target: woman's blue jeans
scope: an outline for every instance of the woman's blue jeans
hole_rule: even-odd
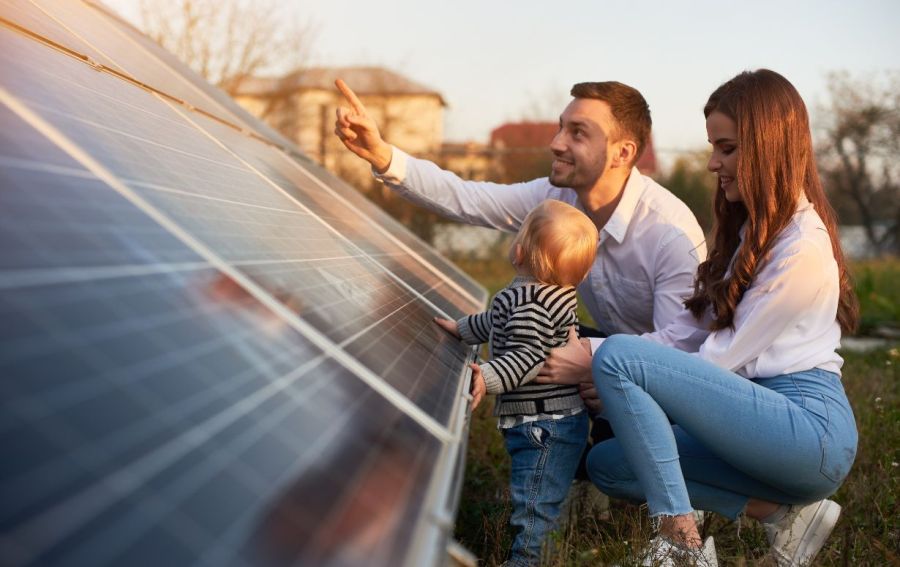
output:
[[[539,420],[502,430],[511,460],[511,473],[510,486],[512,509],[510,523],[515,533],[513,542],[506,565],[518,567],[539,565],[542,545],[551,531],[555,528],[561,507],[568,493],[586,443],[589,423],[587,413],[583,411],[577,414],[560,419]]]
[[[651,516],[687,514],[694,508],[713,511],[733,519],[739,515],[750,498],[790,504],[812,502],[833,494],[847,475],[855,457],[858,437],[854,418],[838,375],[817,368],[775,377],[750,380],[689,354],[635,336],[617,335],[605,340],[593,358],[593,378],[604,407],[603,416],[610,421],[617,437],[594,446],[586,462],[591,480],[604,492],[615,497],[647,502]]]

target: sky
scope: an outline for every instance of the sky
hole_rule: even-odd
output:
[[[447,102],[444,136],[447,141],[487,141],[490,131],[504,122],[527,118],[555,120],[570,99],[569,90],[575,82],[617,80],[640,89],[652,109],[654,142],[665,160],[666,153],[707,147],[702,105],[717,86],[742,70],[768,67],[786,76],[798,89],[816,119],[818,108],[827,103],[827,73],[844,70],[862,78],[900,68],[900,0],[715,2],[709,1],[615,1],[458,0],[443,3],[436,0],[295,0],[285,4],[316,30],[310,64],[320,66],[378,65],[387,67],[441,93]],[[137,0],[105,0],[109,6],[132,19]]]

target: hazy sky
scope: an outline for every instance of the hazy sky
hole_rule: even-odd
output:
[[[825,73],[839,69],[861,74],[900,69],[900,0],[715,2],[709,1],[582,1],[416,0],[296,0],[290,7],[311,20],[318,31],[311,64],[333,66],[384,65],[442,93],[448,103],[445,122],[445,139],[485,141],[491,129],[506,121],[535,116],[554,120],[568,101],[573,82],[617,79],[641,90],[652,108],[655,144],[662,150],[704,148],[706,136],[701,111],[708,94],[717,86],[741,70],[769,66],[793,82],[811,108],[826,100]],[[107,0],[107,4],[128,16],[136,0]]]

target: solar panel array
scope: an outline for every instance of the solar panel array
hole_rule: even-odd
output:
[[[4,565],[418,565],[440,562],[457,503],[465,438],[467,371],[473,352],[432,325],[435,314],[453,318],[484,308],[485,291],[350,187],[333,177],[102,5],[67,0],[0,0],[0,431],[0,562]]]

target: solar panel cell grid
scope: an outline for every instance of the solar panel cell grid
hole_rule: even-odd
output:
[[[34,4],[78,40],[80,45],[85,43],[102,56],[101,62],[111,61],[113,67],[143,83],[189,103],[194,106],[237,123],[241,122],[238,118],[136,42],[109,18],[103,15],[100,11],[89,8],[82,3],[69,0],[33,0]]]
[[[16,25],[75,52],[88,56],[95,62],[106,65],[112,68],[119,69],[112,61],[50,17],[30,0],[0,0],[0,16]]]
[[[372,220],[372,225],[384,233],[388,234],[411,253],[418,255],[438,272],[443,274],[464,290],[465,294],[476,299],[479,305],[483,305],[487,298],[486,290],[470,277],[434,250],[426,245],[395,219],[379,208],[359,192],[344,182],[331,182],[332,175],[320,165],[314,163],[310,165],[304,165],[304,169],[317,178],[320,189],[330,194],[338,195],[363,213]]]
[[[385,325],[374,326],[370,321],[379,319],[376,308],[392,310],[397,300],[410,305],[417,300],[388,277],[382,267],[369,261],[344,236],[303,211],[298,204],[188,123],[166,119],[160,128],[160,118],[168,110],[160,101],[134,87],[118,92],[102,91],[108,102],[105,114],[82,119],[84,89],[76,90],[63,106],[35,105],[38,112],[152,204],[226,260],[233,263],[315,325],[324,334],[341,341],[350,334],[347,325],[372,332],[381,341],[389,339],[397,343],[414,338],[385,335]],[[421,370],[422,366],[398,366],[367,350],[360,350],[360,360],[405,394],[415,387],[421,391],[416,400],[430,413],[442,408],[442,420],[449,419],[448,386],[459,373],[448,376],[439,367],[436,371],[408,373],[408,368]],[[291,269],[288,263],[320,258],[316,270],[302,264],[290,276],[291,288],[265,277],[264,263],[275,261],[283,273]],[[397,329],[431,327],[430,318],[436,315],[417,304],[408,306],[398,316],[404,321]],[[334,280],[341,280],[353,287],[353,277],[364,282],[355,285],[357,297],[368,299],[366,303],[352,303],[335,294]],[[420,362],[434,360],[428,354],[435,345],[411,342],[404,351],[408,360]],[[156,112],[130,112],[130,130],[119,130],[106,122],[124,121],[129,109],[148,106]],[[40,73],[32,79],[44,81],[46,91],[60,92],[59,77]],[[322,275],[331,258],[344,258],[342,267],[332,270],[331,281]],[[428,376],[436,395],[422,396],[422,375]],[[465,351],[459,345],[451,351],[459,363],[465,358]],[[321,306],[333,306],[331,317],[316,317],[325,311]],[[233,130],[225,128],[219,134],[238,136]],[[279,173],[271,167],[266,167],[266,172]],[[67,76],[76,75],[79,70],[71,70]],[[440,334],[433,328],[428,336]]]
[[[459,450],[460,381],[471,352],[432,325],[431,318],[440,311],[456,315],[477,307],[485,292],[446,268],[444,261],[335,179],[218,122],[173,106],[154,94],[0,25],[0,243],[0,442],[10,457],[0,464],[0,556],[10,564],[382,565],[417,564],[408,545],[421,530],[441,530],[432,519],[446,505],[435,490],[439,462],[452,465]],[[209,101],[220,96],[174,67],[119,22],[81,3],[39,0],[53,20],[28,3],[0,3],[1,14],[86,54],[96,47],[161,90]]]
[[[225,93],[204,80],[171,54],[163,49],[155,42],[109,11],[101,4],[89,0],[90,7],[109,19],[108,23],[124,36],[136,43],[150,57],[154,57],[170,68],[173,72],[214,101],[227,112],[213,111],[216,116],[229,119],[235,123],[286,149],[305,165],[313,163],[310,159],[298,152],[291,142],[278,132],[254,117]]]
[[[116,557],[94,562],[158,523],[166,523],[182,537],[195,531],[192,555],[209,548],[223,517],[206,509],[233,506],[238,510],[258,520],[260,506],[273,501],[277,487],[294,479],[302,463],[318,462],[330,450],[341,464],[331,475],[360,474],[366,464],[346,462],[366,458],[366,438],[379,435],[399,412],[334,363],[328,362],[289,328],[280,325],[249,299],[221,303],[220,274],[210,271],[98,283],[73,286],[46,286],[4,294],[2,318],[14,326],[27,319],[40,332],[32,336],[44,349],[20,345],[0,357],[3,376],[36,377],[4,382],[0,442],[18,457],[0,467],[3,507],[2,531],[21,523],[37,531],[13,532],[27,546],[30,537],[46,538],[43,526],[79,492],[98,485],[103,509],[97,519],[85,517],[67,529],[73,533],[59,542],[64,564],[101,564]],[[407,459],[422,460],[421,444],[436,449],[440,442],[415,426],[419,440]],[[359,421],[349,440],[327,423],[345,421],[348,415]],[[134,484],[121,491],[103,483],[120,476],[134,476]],[[341,481],[331,487],[332,501],[353,487]],[[326,517],[335,507],[311,511],[307,505],[303,512]],[[215,491],[223,483],[235,483],[241,490]],[[193,516],[194,530],[186,530],[178,523]],[[49,356],[54,360],[35,368],[29,362]],[[93,532],[89,520],[102,522],[108,528]],[[354,404],[365,404],[363,416],[351,409]],[[245,522],[244,530],[260,527],[253,522]],[[131,329],[121,322],[142,323]],[[51,378],[40,371],[55,369]],[[349,498],[344,507],[357,508]]]
[[[455,317],[477,309],[482,302],[468,294],[466,289],[436,270],[430,269],[401,246],[398,239],[378,227],[354,205],[328,188],[321,185],[309,173],[279,151],[256,140],[248,138],[228,127],[202,116],[190,115],[189,119],[224,145],[240,159],[297,201],[299,205],[323,221],[344,239],[348,240],[362,252],[373,258],[421,294],[429,293],[438,307]]]

